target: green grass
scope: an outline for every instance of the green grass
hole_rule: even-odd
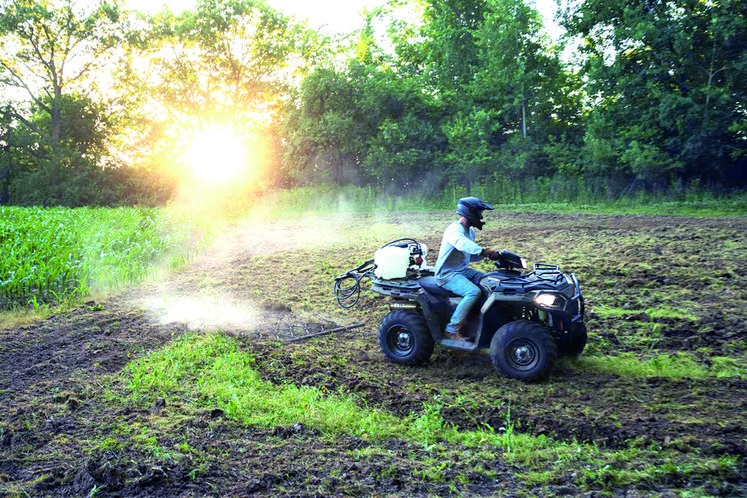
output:
[[[457,441],[472,445],[486,444],[505,445],[506,436],[481,431],[461,433],[445,425],[441,415],[442,406],[437,399],[425,405],[422,414],[403,419],[374,408],[362,408],[355,397],[314,387],[300,387],[290,383],[278,386],[263,380],[252,367],[255,360],[250,352],[240,350],[237,341],[218,332],[205,335],[188,335],[157,351],[151,352],[126,367],[129,398],[136,403],[150,403],[158,396],[188,396],[187,401],[203,406],[217,406],[230,416],[250,426],[268,427],[301,423],[332,435],[342,434],[378,440],[405,436],[428,446],[442,440]]]
[[[251,366],[256,362],[251,351],[242,350],[236,340],[217,332],[203,335],[188,335],[160,350],[151,352],[128,365],[124,379],[130,402],[146,407],[151,406],[156,397],[165,396],[175,406],[218,407],[228,416],[246,425],[267,428],[300,423],[320,431],[325,437],[354,436],[375,442],[390,439],[409,440],[444,458],[453,452],[453,445],[464,445],[473,452],[485,451],[492,459],[497,450],[504,460],[523,467],[530,482],[541,484],[557,482],[570,472],[575,472],[580,482],[592,488],[636,485],[661,479],[663,472],[679,479],[723,467],[723,473],[735,472],[736,463],[723,458],[677,454],[660,466],[635,464],[643,460],[655,462],[668,460],[661,448],[641,447],[634,441],[625,449],[606,451],[590,444],[557,441],[542,435],[537,436],[516,432],[509,405],[505,413],[506,422],[501,430],[497,431],[488,426],[474,430],[462,430],[445,422],[441,412],[446,408],[438,397],[424,403],[422,411],[406,417],[397,417],[380,409],[361,405],[355,397],[342,393],[331,393],[322,388],[297,386],[291,383],[278,386],[263,380]],[[144,427],[123,428],[134,443],[150,451],[161,452],[154,430]],[[435,462],[424,470],[423,480],[438,482],[443,468]],[[604,360],[586,357],[573,365],[604,370]],[[678,359],[682,367],[691,371],[694,365],[684,359]],[[647,367],[651,374],[661,373],[659,368],[651,362]],[[177,459],[180,453],[189,452],[189,448],[183,448],[168,457]],[[632,374],[641,375],[640,366],[629,369]],[[661,371],[674,372],[672,365],[665,365]],[[622,371],[619,361],[612,370]]]
[[[671,354],[660,354],[652,358],[642,359],[630,353],[621,353],[615,356],[583,356],[577,359],[564,359],[565,364],[575,369],[586,370],[599,373],[608,373],[639,378],[652,377],[662,377],[674,379],[690,378],[695,379],[734,377],[747,378],[747,362],[737,360],[733,358],[719,357],[711,358],[712,366],[708,368],[697,361],[692,355],[683,351]]]
[[[602,318],[619,317],[626,315],[631,315],[646,314],[651,320],[672,318],[673,319],[681,319],[693,321],[697,321],[698,317],[694,314],[683,309],[665,307],[653,307],[642,309],[625,309],[620,307],[612,306],[601,303],[594,306],[593,311]]]
[[[487,429],[483,431],[461,431],[444,423],[441,413],[443,406],[438,399],[425,404],[422,414],[401,418],[375,408],[362,408],[355,397],[340,393],[331,393],[322,388],[300,387],[290,383],[280,386],[264,381],[252,367],[255,360],[250,352],[240,350],[237,341],[218,332],[205,335],[188,335],[157,351],[151,352],[127,366],[127,391],[132,402],[150,404],[158,396],[185,397],[184,401],[206,407],[218,407],[228,415],[249,426],[270,427],[301,423],[332,436],[342,434],[375,440],[406,438],[429,447],[443,441],[476,447],[487,444],[524,456],[541,446],[547,439],[515,434],[510,429],[499,433]]]
[[[390,415],[377,410],[361,410],[353,398],[346,396],[331,396],[319,389],[300,387],[290,384],[279,386],[261,380],[259,374],[251,368],[254,360],[250,354],[238,350],[235,340],[219,334],[204,336],[190,336],[174,343],[162,350],[150,353],[128,367],[130,376],[129,387],[133,401],[181,391],[181,386],[192,385],[191,401],[208,406],[217,406],[230,416],[252,426],[269,427],[301,423],[331,434],[342,433],[376,439],[394,437],[403,430],[401,421]]]
[[[637,214],[698,217],[747,216],[747,194],[740,192],[726,196],[716,197],[709,192],[700,190],[687,193],[670,192],[657,195],[642,193],[631,196],[612,199],[599,198],[589,195],[576,198],[555,198],[541,191],[522,193],[518,191],[506,191],[505,186],[488,183],[469,190],[459,187],[450,187],[440,191],[427,193],[405,190],[394,193],[374,187],[353,187],[323,186],[270,190],[255,198],[246,198],[223,208],[223,212],[250,212],[257,216],[278,218],[296,216],[301,212],[308,214],[358,213],[453,210],[459,198],[472,195],[482,198],[501,210],[514,211],[534,211],[568,213]]]

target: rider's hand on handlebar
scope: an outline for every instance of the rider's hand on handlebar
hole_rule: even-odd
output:
[[[484,256],[489,258],[489,259],[494,261],[499,259],[500,255],[497,251],[489,249],[483,249],[482,254]]]

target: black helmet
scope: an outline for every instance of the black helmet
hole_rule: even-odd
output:
[[[486,209],[491,210],[495,209],[492,206],[475,197],[469,197],[458,200],[456,213],[466,218],[471,225],[481,230],[484,225],[482,218],[482,212]]]

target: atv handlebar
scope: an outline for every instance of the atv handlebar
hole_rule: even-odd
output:
[[[517,269],[519,270],[527,268],[526,260],[522,257],[514,253],[507,251],[503,251],[495,254],[498,256],[494,259],[497,268],[510,270],[511,269]]]

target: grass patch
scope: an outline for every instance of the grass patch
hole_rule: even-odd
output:
[[[43,307],[37,307],[36,309],[16,308],[0,312],[0,328],[6,328],[11,329],[29,325],[45,319],[50,313],[50,309]]]
[[[375,441],[402,439],[420,444],[425,449],[445,458],[453,451],[453,444],[464,445],[472,451],[500,452],[501,459],[526,468],[530,482],[544,484],[556,482],[573,471],[575,481],[591,488],[620,486],[661,479],[661,469],[652,467],[638,468],[631,464],[644,451],[634,446],[619,451],[606,451],[586,443],[557,441],[542,435],[536,436],[516,431],[509,404],[504,425],[499,431],[488,426],[475,430],[464,430],[445,422],[442,413],[446,407],[437,396],[424,404],[421,412],[405,417],[397,417],[380,409],[363,405],[353,396],[341,392],[331,393],[319,388],[290,384],[276,385],[263,380],[252,367],[256,361],[251,351],[242,351],[236,339],[217,333],[203,335],[189,335],[128,365],[126,380],[128,397],[137,404],[151,404],[158,395],[203,407],[218,407],[230,417],[248,426],[262,427],[289,426],[300,423],[317,430],[329,437],[345,435]],[[637,375],[699,376],[710,374],[684,357],[668,363],[660,358],[645,362],[630,359],[582,358],[574,363],[583,368],[621,372]],[[690,461],[689,456],[666,467],[666,472],[694,472],[729,463],[700,456]],[[159,445],[157,439],[147,431],[138,433],[135,443],[151,450]],[[421,477],[428,481],[439,481],[441,468],[436,464]]]
[[[652,377],[663,377],[673,379],[689,378],[694,379],[733,377],[747,378],[747,370],[744,363],[733,358],[717,357],[710,359],[712,364],[710,368],[701,364],[690,354],[683,352],[678,352],[671,354],[661,354],[649,359],[641,359],[629,353],[622,353],[616,356],[585,356],[575,359],[565,359],[561,361],[572,368],[639,378]]]
[[[249,426],[268,427],[291,425],[299,423],[333,436],[342,434],[375,440],[404,438],[431,448],[441,442],[460,443],[472,447],[487,445],[498,447],[522,460],[531,461],[537,450],[547,446],[550,439],[514,433],[508,409],[506,429],[497,432],[489,428],[476,431],[462,431],[445,423],[441,413],[444,407],[437,398],[424,404],[422,413],[403,418],[394,416],[379,409],[361,406],[355,397],[341,393],[330,393],[314,387],[300,387],[290,383],[279,386],[261,379],[259,373],[251,367],[256,361],[250,352],[241,351],[235,339],[218,333],[203,335],[188,335],[161,349],[147,354],[127,367],[127,393],[132,402],[150,404],[157,396],[181,397],[183,401],[206,407],[218,407],[231,417]]]
[[[207,406],[217,406],[230,416],[250,426],[269,427],[301,423],[330,434],[342,433],[377,439],[394,437],[406,430],[401,421],[381,411],[360,409],[353,398],[346,396],[331,396],[318,389],[301,387],[290,384],[279,386],[263,381],[257,372],[250,367],[255,362],[251,355],[238,349],[236,341],[218,333],[204,336],[192,335],[176,342],[164,349],[150,353],[128,367],[130,395],[135,402],[158,395],[164,396],[182,392],[183,386],[190,385],[193,389],[189,390],[190,401]]]
[[[635,214],[701,217],[744,216],[747,212],[747,195],[742,192],[716,198],[706,191],[684,196],[674,192],[670,195],[654,195],[642,193],[614,199],[602,198],[591,195],[583,195],[578,198],[553,198],[543,189],[534,192],[511,188],[507,190],[505,185],[494,183],[475,184],[471,190],[458,186],[450,186],[437,191],[393,191],[389,188],[324,185],[286,189],[268,190],[254,196],[211,195],[210,201],[217,204],[211,209],[202,209],[205,219],[223,218],[235,219],[249,213],[262,219],[296,217],[298,213],[330,215],[336,213],[389,213],[405,211],[453,211],[458,199],[469,196],[476,196],[485,200],[502,210],[520,212],[588,213],[593,214]]]
[[[697,321],[698,317],[694,314],[683,309],[667,307],[651,307],[643,309],[626,309],[601,303],[594,306],[593,311],[602,318],[615,318],[628,315],[647,315],[651,320],[664,319],[677,319],[693,321]]]
[[[207,407],[218,407],[231,417],[249,426],[270,427],[300,423],[331,435],[342,434],[375,440],[405,438],[428,447],[442,441],[465,444],[472,447],[488,444],[503,448],[508,452],[521,454],[524,446],[530,453],[537,448],[537,439],[513,433],[510,419],[506,429],[500,433],[491,430],[459,432],[455,427],[445,424],[441,414],[443,407],[437,399],[424,405],[423,413],[404,418],[397,417],[376,408],[362,408],[355,397],[341,393],[332,393],[313,387],[300,387],[290,383],[278,386],[263,380],[251,366],[256,362],[250,352],[241,351],[234,339],[218,333],[204,335],[188,335],[161,350],[150,352],[137,361],[128,364],[127,393],[134,403],[150,403],[158,396],[180,396],[185,401]]]

